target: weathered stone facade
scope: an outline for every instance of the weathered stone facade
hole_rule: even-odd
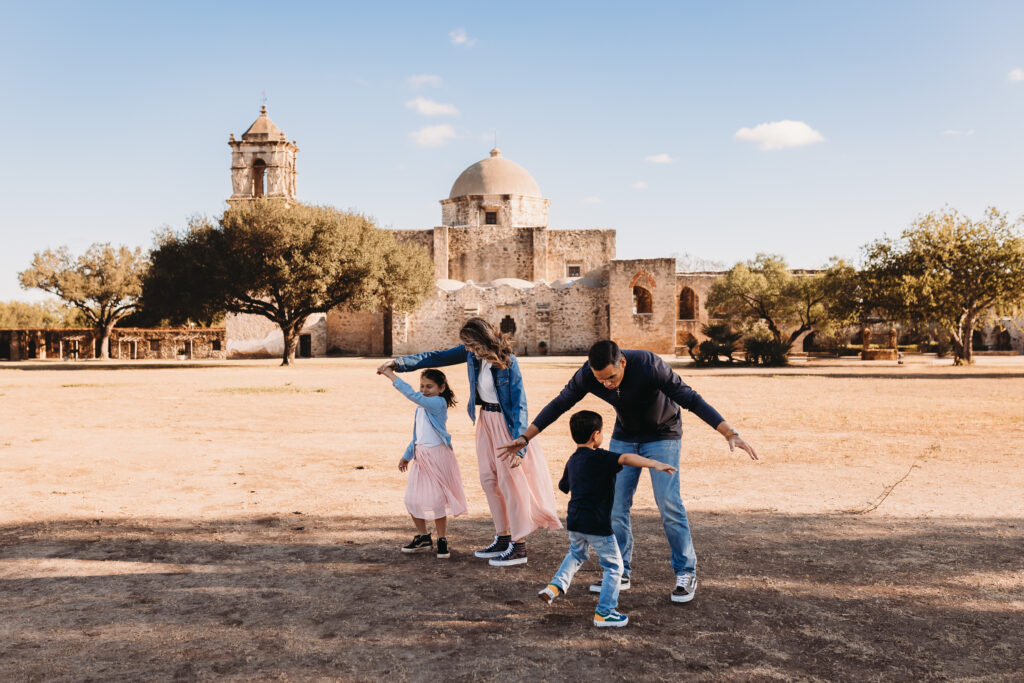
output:
[[[223,359],[227,357],[225,328],[116,328],[111,332],[109,355],[112,360],[128,360]],[[97,335],[93,328],[66,328],[62,329],[34,329],[0,330],[0,360],[36,360],[57,359],[80,360],[97,358]]]

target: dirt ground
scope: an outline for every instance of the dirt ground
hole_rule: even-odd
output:
[[[700,585],[693,603],[672,604],[668,550],[646,475],[636,498],[633,588],[619,599],[629,627],[598,630],[589,624],[596,601],[584,587],[601,576],[595,560],[582,569],[568,595],[548,608],[536,598],[567,550],[566,532],[541,531],[530,536],[528,565],[495,569],[471,556],[494,533],[477,477],[472,427],[463,407],[468,385],[462,366],[448,373],[461,404],[448,417],[471,511],[450,523],[451,560],[397,552],[414,532],[401,503],[406,477],[394,466],[411,433],[413,406],[373,372],[380,359],[310,360],[286,369],[270,361],[152,365],[48,362],[0,365],[0,680],[445,680],[898,680],[1021,681],[1024,672],[1024,357],[989,357],[964,370],[930,358],[910,357],[907,365],[818,360],[779,370],[695,370],[680,362],[677,370],[757,448],[763,459],[755,464],[690,414],[684,414],[682,486],[698,552]],[[581,359],[521,359],[532,415],[562,387]],[[572,447],[565,418],[539,437],[554,478]],[[608,406],[590,397],[580,404],[613,419]],[[563,520],[566,496],[555,494]]]

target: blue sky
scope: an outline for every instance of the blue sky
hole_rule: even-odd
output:
[[[78,252],[97,240],[148,247],[157,227],[182,227],[190,214],[219,214],[230,191],[228,134],[241,134],[256,117],[265,90],[270,116],[301,148],[298,158],[300,200],[362,210],[386,227],[427,229],[440,221],[440,201],[463,168],[486,156],[495,130],[504,155],[528,168],[551,203],[551,228],[609,227],[618,230],[618,257],[631,258],[685,253],[730,265],[763,251],[783,254],[794,267],[817,267],[833,255],[855,257],[859,246],[882,235],[899,233],[916,215],[948,204],[974,216],[991,204],[1018,216],[1024,207],[1024,2],[989,2],[471,3],[4,3],[0,34],[0,120],[4,153],[0,161],[0,299],[39,299],[17,287],[16,276],[36,251],[65,244]]]

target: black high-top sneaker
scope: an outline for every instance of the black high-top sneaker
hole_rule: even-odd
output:
[[[450,551],[448,547],[447,537],[440,537],[437,541],[436,551],[437,549],[436,557],[439,559],[446,559],[450,558]]]
[[[512,541],[510,535],[496,535],[493,542],[487,547],[483,549],[475,551],[474,555],[479,558],[491,558],[498,557],[508,549]]]
[[[403,553],[415,553],[428,551],[433,548],[433,542],[430,533],[422,535],[416,535],[410,543],[402,547],[401,549]]]
[[[511,543],[506,551],[500,555],[489,560],[490,566],[509,566],[527,563],[526,545],[525,541]]]

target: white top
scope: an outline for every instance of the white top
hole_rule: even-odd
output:
[[[491,370],[492,364],[485,360],[481,359],[481,367],[477,384],[477,391],[480,397],[485,403],[498,404],[499,400],[496,391]]]
[[[444,445],[444,441],[431,424],[423,407],[418,407],[415,414],[415,429],[416,437],[415,442],[417,445],[430,446],[435,446]]]

